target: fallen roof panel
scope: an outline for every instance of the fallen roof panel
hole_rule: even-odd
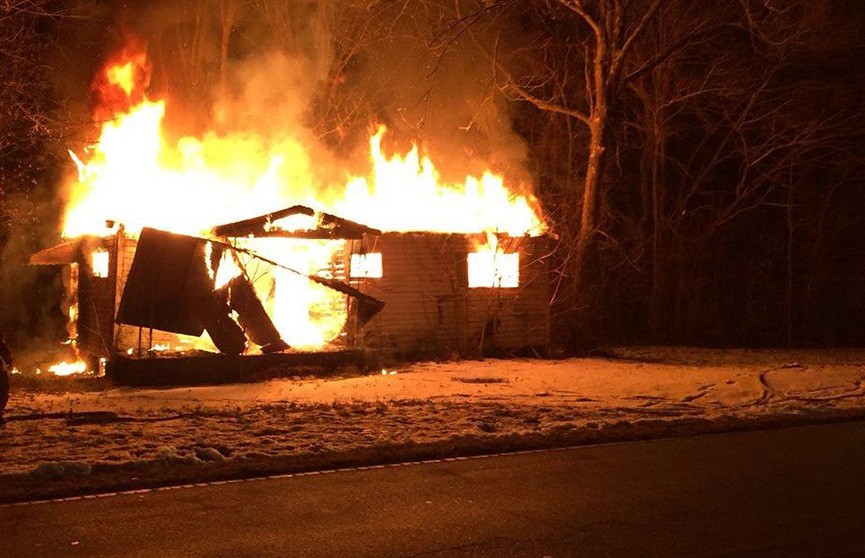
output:
[[[210,295],[214,287],[214,281],[207,269],[205,245],[208,241],[200,238],[176,234],[145,227],[141,232],[135,254],[121,299],[115,322],[194,336],[201,335],[204,329],[199,305],[201,300]]]

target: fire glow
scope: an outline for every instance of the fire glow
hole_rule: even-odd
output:
[[[93,84],[101,102],[95,114],[110,114],[103,119],[98,141],[81,154],[69,151],[78,171],[77,179],[70,184],[62,234],[68,238],[88,234],[105,236],[117,231],[106,229],[105,222],[123,223],[125,234],[135,237],[146,226],[181,234],[208,236],[215,225],[266,213],[292,204],[303,204],[390,232],[496,233],[510,236],[538,236],[546,230],[534,197],[514,194],[501,176],[487,172],[478,177],[468,175],[462,183],[442,183],[435,165],[416,145],[406,154],[385,155],[381,142],[388,131],[379,126],[369,141],[369,168],[368,176],[345,176],[344,184],[323,184],[318,180],[311,155],[302,142],[288,131],[281,139],[248,133],[210,133],[171,139],[163,130],[167,99],[149,99],[149,64],[141,52],[128,52],[104,69]],[[218,269],[212,270],[217,288],[242,272],[239,263],[256,279],[252,284],[287,344],[295,347],[320,347],[340,335],[348,313],[345,295],[311,282],[300,274],[329,278],[335,256],[344,246],[338,241],[244,238],[242,246],[301,273],[252,260],[237,262],[226,252]],[[382,277],[381,255],[366,254],[362,267],[351,275],[366,278]],[[491,278],[477,280],[484,286],[510,287],[516,273],[504,276],[490,266],[475,267],[482,272],[492,273]],[[108,259],[94,254],[93,269],[99,276],[108,276]],[[512,256],[491,248],[497,262]],[[273,227],[290,228],[296,223],[273,223]],[[351,259],[361,267],[360,257]]]
[[[109,254],[106,250],[100,249],[91,253],[91,266],[93,277],[106,278],[109,276]]]
[[[503,250],[494,234],[488,233],[486,244],[481,245],[475,252],[468,254],[468,283],[470,288],[515,288],[519,286],[519,253],[507,253]]]
[[[52,365],[47,370],[56,376],[69,376],[81,374],[88,372],[86,362],[78,360],[80,361],[68,362],[65,361]]]

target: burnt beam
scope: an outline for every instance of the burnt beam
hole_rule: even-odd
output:
[[[294,206],[263,215],[235,222],[217,226],[213,230],[215,235],[221,237],[242,237],[251,235],[256,236],[264,231],[264,226],[269,222],[293,215],[301,214],[309,216],[315,216],[315,211],[311,208],[300,205]]]

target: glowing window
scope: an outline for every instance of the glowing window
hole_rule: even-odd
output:
[[[93,277],[106,278],[109,276],[109,253],[104,250],[98,250],[91,253],[91,268]]]
[[[505,253],[489,251],[482,251],[468,254],[468,283],[470,288],[486,287],[491,288],[515,288],[519,286],[519,253]]]
[[[380,278],[383,276],[382,265],[382,253],[366,253],[364,254],[352,254],[350,265],[350,277],[355,278]]]

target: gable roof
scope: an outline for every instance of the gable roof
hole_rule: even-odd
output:
[[[309,207],[301,205],[295,205],[290,207],[247,219],[217,226],[212,229],[215,236],[222,237],[276,237],[322,239],[360,239],[364,234],[381,235],[381,231],[356,222],[327,213],[317,211]],[[277,221],[295,215],[303,215],[316,218],[316,225],[315,229],[289,230],[269,227]]]

